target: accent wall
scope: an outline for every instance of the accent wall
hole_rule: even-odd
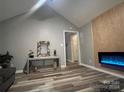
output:
[[[113,8],[101,15],[96,18],[92,21],[93,33],[94,50],[94,55],[95,61],[94,59],[96,66],[99,66],[98,57],[98,52],[124,52],[124,3],[121,4]]]

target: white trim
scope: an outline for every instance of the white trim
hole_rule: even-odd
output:
[[[65,41],[65,34],[66,32],[77,33],[78,37],[78,54],[79,52],[78,58],[79,62],[78,60],[79,65],[81,65],[81,60],[80,47],[80,41],[79,32],[77,31],[65,30],[63,31],[63,35],[64,47],[64,62],[63,66],[61,66],[62,68],[64,66],[65,68],[66,66],[66,51],[65,44],[66,46]]]
[[[73,39],[72,41],[73,37],[72,35],[70,38],[71,42],[70,40],[71,48],[71,56],[73,63],[74,61],[74,55],[73,46],[74,48],[73,43]]]
[[[72,63],[73,61],[69,59],[66,59],[67,61]]]
[[[78,58],[79,56],[78,61],[80,66],[81,64],[81,55],[80,42],[80,35],[78,31],[77,35],[78,33],[78,48],[79,52],[78,50],[79,53]]]
[[[66,68],[66,66],[65,65],[61,65],[61,69]]]
[[[16,70],[16,74],[21,73],[23,73],[23,70]]]
[[[99,69],[101,68],[96,68],[96,67],[84,64],[81,64],[81,65],[91,69],[105,73],[112,75],[117,77],[122,78],[124,79],[124,75],[118,74],[107,70]]]
[[[66,51],[65,44],[66,46],[65,41],[65,31],[63,32],[63,36],[64,48],[64,62],[62,66],[61,65],[62,69],[64,67],[66,67]]]

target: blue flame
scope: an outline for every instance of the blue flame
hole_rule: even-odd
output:
[[[111,56],[107,56],[103,55],[101,58],[101,63],[113,65],[124,66],[124,56],[116,56],[118,55]]]

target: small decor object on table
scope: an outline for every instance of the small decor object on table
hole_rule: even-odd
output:
[[[29,58],[34,58],[34,52],[31,50],[29,50],[29,55],[28,53]]]
[[[56,50],[54,50],[54,56],[57,56]]]
[[[5,55],[0,55],[0,66],[1,64],[2,68],[6,68],[10,67],[11,63],[10,63],[13,57],[13,56],[10,55],[8,51],[7,52]]]
[[[56,55],[56,50],[52,49],[50,51],[50,56],[56,56],[57,54]]]

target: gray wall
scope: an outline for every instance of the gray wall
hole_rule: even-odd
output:
[[[88,24],[84,26],[79,29],[80,33],[80,39],[81,53],[81,61],[83,64],[94,65],[93,60],[93,43],[92,34],[91,27],[91,23]]]
[[[3,29],[4,27],[3,34],[4,38],[3,39],[4,43],[4,47],[3,49],[5,53],[7,50],[10,51],[10,55],[11,53],[14,57],[14,59],[12,62],[17,69],[18,70],[22,70],[26,64],[28,51],[31,49],[36,53],[37,42],[40,41],[44,40],[47,41],[47,40],[50,41],[51,44],[50,49],[55,49],[57,50],[57,54],[60,58],[61,65],[62,63],[63,65],[64,53],[64,49],[62,45],[63,43],[63,30],[68,30],[68,28],[72,27],[73,29],[71,30],[76,30],[76,28],[69,22],[59,15],[57,14],[46,5],[45,4],[42,8],[29,18],[22,21],[18,21],[23,15],[15,17],[2,23]]]

